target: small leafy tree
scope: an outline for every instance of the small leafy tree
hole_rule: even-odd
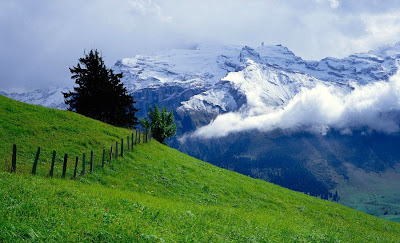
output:
[[[112,125],[123,127],[131,127],[138,124],[135,114],[138,110],[134,108],[135,101],[131,95],[129,95],[121,80],[122,74],[114,74],[113,70],[106,67],[102,57],[97,50],[92,50],[88,53],[84,53],[85,56],[79,59],[78,65],[70,69],[71,77],[78,86],[74,88],[74,92],[63,93],[65,99],[65,103],[69,106],[68,110],[77,112],[88,117],[102,121]]]
[[[160,112],[158,105],[154,104],[154,109],[150,106],[148,116],[150,120],[145,119],[141,119],[141,123],[143,127],[147,129],[151,128],[152,137],[161,143],[170,138],[176,134],[176,126],[174,123],[174,117],[173,112],[168,112],[166,108],[162,108]]]

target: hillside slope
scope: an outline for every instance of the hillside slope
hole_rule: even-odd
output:
[[[114,160],[103,169],[99,169],[99,155],[103,147],[107,148],[123,137],[130,134],[129,130],[112,127],[70,112],[53,110],[21,103],[0,96],[0,157],[5,166],[11,161],[11,149],[13,142],[18,145],[18,165],[16,174],[0,172],[0,241],[97,241],[108,242],[127,241],[165,242],[178,241],[215,242],[226,241],[259,242],[327,241],[364,242],[396,242],[400,233],[400,225],[377,218],[342,206],[288,190],[260,180],[256,180],[200,161],[153,141],[149,143],[139,145],[122,159]],[[72,181],[72,158],[69,165],[66,179],[59,178],[62,154],[67,152],[71,158],[95,150],[96,167],[93,172]],[[40,145],[43,151],[38,168],[39,175],[33,177],[29,173],[36,149]],[[52,151],[57,149],[56,177],[52,179],[46,176]]]
[[[327,57],[321,60],[305,60],[282,45],[241,46],[200,44],[187,49],[164,50],[154,53],[143,53],[130,58],[123,58],[116,62],[113,68],[116,72],[122,72],[124,77],[122,81],[137,102],[136,107],[140,109],[138,116],[145,116],[150,105],[156,104],[174,111],[179,134],[169,142],[170,146],[199,159],[258,179],[262,179],[290,189],[324,197],[338,190],[340,203],[376,216],[400,222],[400,193],[392,193],[400,190],[400,152],[396,146],[400,141],[399,131],[400,117],[400,43],[392,45],[387,45],[365,53],[357,53],[341,59]],[[66,109],[61,92],[71,88],[47,88],[25,93],[0,93],[17,100],[53,108]]]

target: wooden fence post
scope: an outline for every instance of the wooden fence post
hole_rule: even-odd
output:
[[[138,131],[139,130],[135,129],[135,145],[137,145],[138,135]]]
[[[149,129],[149,141],[153,140],[152,139],[151,126]]]
[[[82,168],[81,175],[84,175],[85,173],[85,166],[86,162],[85,159],[86,155],[87,154],[83,153],[82,162]]]
[[[132,132],[131,139],[131,151],[133,151],[133,146],[134,144],[133,143],[134,139],[133,141],[134,136]]]
[[[113,152],[113,146],[111,146],[110,155],[110,159],[109,161],[111,164]]]
[[[128,153],[130,149],[130,145],[129,136],[127,136],[127,149]]]
[[[140,145],[141,141],[141,129],[139,127],[139,137],[138,142]]]
[[[94,156],[94,152],[92,149],[91,153],[90,168],[90,172],[93,172],[93,166]]]
[[[125,156],[123,154],[123,145],[124,143],[122,138],[121,140],[121,157]]]
[[[40,148],[39,146],[35,157],[35,158],[32,169],[32,174],[34,175],[36,174],[36,170],[40,154]]]
[[[65,178],[66,173],[67,165],[68,154],[65,154],[64,157],[63,169],[62,173],[62,177]]]
[[[11,173],[15,173],[16,171],[16,161],[17,149],[17,145],[15,144],[13,144],[13,149],[12,160]]]
[[[56,154],[56,151],[54,149],[53,153],[52,160],[51,164],[50,173],[49,172],[50,177],[53,177],[54,169]]]
[[[119,158],[118,157],[118,142],[116,142],[116,147],[115,151],[116,149],[115,154],[115,159]]]
[[[104,167],[105,159],[105,148],[103,148],[103,152],[102,161],[102,167]]]
[[[75,165],[73,178],[75,179],[77,174],[78,161],[79,159],[77,155],[76,160],[76,161]]]

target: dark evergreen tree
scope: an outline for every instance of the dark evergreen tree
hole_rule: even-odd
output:
[[[174,123],[174,116],[172,112],[168,112],[166,108],[164,108],[160,111],[158,106],[154,104],[154,109],[150,106],[148,116],[150,120],[145,119],[141,119],[141,123],[143,127],[147,129],[151,128],[152,137],[161,143],[163,143],[165,139],[168,139],[176,134],[176,126]]]
[[[127,90],[121,82],[122,74],[115,74],[112,69],[108,69],[105,65],[102,57],[96,49],[92,50],[88,53],[84,52],[84,57],[80,58],[77,66],[69,69],[75,82],[78,86],[74,88],[74,92],[63,93],[65,99],[65,103],[69,106],[68,110],[76,112],[85,116],[93,118],[115,126],[126,127],[132,127],[138,124],[135,114],[138,110],[134,108],[135,101],[132,96],[128,94]]]
[[[333,201],[339,201],[340,198],[336,189],[334,196],[333,194]]]

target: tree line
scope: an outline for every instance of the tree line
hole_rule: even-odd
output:
[[[100,53],[97,49],[91,49],[88,53],[84,51],[84,57],[79,58],[78,64],[69,69],[72,75],[71,79],[75,80],[76,87],[71,91],[63,93],[65,103],[69,110],[114,126],[130,128],[136,128],[139,124],[136,114],[139,110],[134,107],[136,102],[131,94],[127,90],[121,80],[123,77],[123,73],[116,73],[111,69],[107,68]],[[149,107],[148,119],[141,119],[140,123],[146,129],[151,128],[153,138],[162,143],[176,134],[176,126],[174,123],[174,116],[172,111],[168,112],[166,108],[160,109],[155,103],[154,108]]]

